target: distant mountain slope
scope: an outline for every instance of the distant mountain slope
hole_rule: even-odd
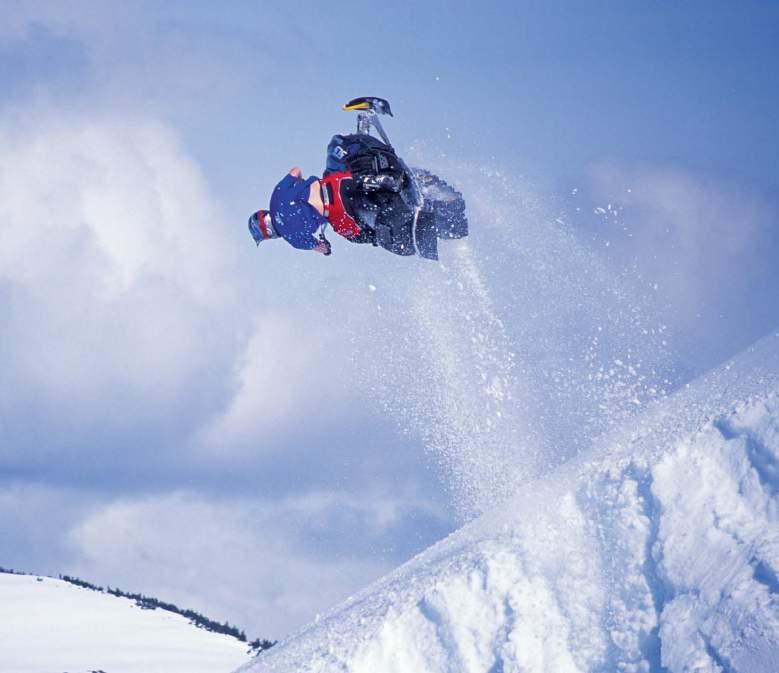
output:
[[[648,412],[625,429],[600,441],[597,448],[526,488],[504,504],[450,536],[241,670],[245,673],[289,672],[418,673],[607,673],[776,673],[779,669],[779,334],[773,335]]]
[[[0,574],[0,672],[7,673],[89,673],[96,671],[107,673],[224,673],[249,660],[248,645],[233,637],[197,628],[184,617],[164,610],[143,609],[133,600],[83,588],[61,580],[26,575]]]

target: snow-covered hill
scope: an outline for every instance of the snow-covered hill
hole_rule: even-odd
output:
[[[5,673],[90,673],[97,670],[106,673],[224,673],[249,660],[248,645],[232,637],[197,628],[180,615],[162,610],[142,609],[129,599],[81,588],[60,580],[24,575],[0,574],[0,672]]]
[[[779,667],[779,334],[768,337],[747,352],[655,407],[626,428],[603,439],[596,448],[541,480],[529,484],[500,507],[476,520],[242,669],[243,673],[345,671],[360,673],[526,672],[531,673],[621,672],[776,673]]]

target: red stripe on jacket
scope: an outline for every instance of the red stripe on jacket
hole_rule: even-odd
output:
[[[353,238],[360,234],[362,229],[357,222],[346,210],[341,193],[341,185],[344,180],[351,180],[352,176],[350,172],[336,172],[323,177],[320,181],[324,190],[330,185],[328,193],[332,195],[325,214],[330,224],[337,233],[349,239]]]

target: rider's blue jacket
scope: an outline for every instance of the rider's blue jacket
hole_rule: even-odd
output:
[[[313,208],[308,201],[311,184],[319,179],[315,177],[311,177],[306,180],[287,174],[276,186],[272,194],[270,202],[270,211],[273,225],[278,234],[297,249],[313,249],[319,241],[318,235],[327,223],[327,219]]]

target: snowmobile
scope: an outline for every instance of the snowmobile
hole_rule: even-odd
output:
[[[427,259],[438,260],[438,239],[460,239],[469,235],[463,195],[428,170],[408,166],[396,153],[380,120],[381,116],[393,116],[389,102],[379,97],[359,97],[343,105],[343,111],[357,111],[357,128],[354,134],[336,135],[329,144],[325,175],[346,170],[353,175],[355,196],[351,203],[356,219],[375,234],[372,243],[399,255],[417,255]],[[378,138],[372,135],[372,130],[378,134]]]

